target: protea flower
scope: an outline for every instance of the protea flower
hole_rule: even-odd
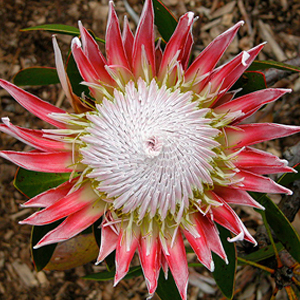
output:
[[[41,119],[58,128],[49,130],[31,130],[12,125],[8,118],[3,118],[1,130],[36,148],[29,152],[1,151],[1,156],[26,169],[42,172],[71,172],[70,180],[31,199],[23,206],[44,208],[24,220],[21,224],[44,225],[65,218],[61,224],[42,238],[34,248],[67,240],[78,234],[102,217],[101,234],[101,245],[97,263],[103,261],[112,251],[116,250],[116,266],[115,285],[123,278],[128,270],[134,253],[138,253],[150,296],[155,292],[160,268],[171,270],[182,298],[187,298],[188,269],[184,243],[184,236],[204,266],[213,271],[212,251],[227,261],[215,224],[219,224],[232,232],[234,236],[230,241],[244,240],[256,243],[229,204],[237,204],[262,208],[246,191],[292,194],[290,190],[261,175],[273,173],[293,172],[286,162],[269,153],[249,147],[260,142],[293,134],[300,131],[300,127],[275,124],[239,124],[265,104],[275,100],[291,90],[269,88],[238,97],[230,89],[262,49],[263,44],[241,53],[224,65],[214,68],[244,22],[240,22],[219,36],[188,66],[191,49],[193,43],[192,30],[194,15],[191,11],[182,16],[173,35],[162,52],[159,42],[154,44],[154,14],[151,0],[146,0],[135,37],[125,20],[122,35],[114,7],[111,1],[106,34],[106,59],[93,38],[79,22],[81,41],[76,36],[72,42],[72,53],[83,78],[90,91],[90,96],[77,97],[72,91],[55,37],[53,38],[57,70],[64,90],[74,109],[75,113],[68,113],[34,96],[3,80],[1,84],[20,104]]]

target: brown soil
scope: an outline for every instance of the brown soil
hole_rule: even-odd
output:
[[[146,288],[142,277],[121,282],[115,289],[112,282],[99,283],[84,280],[80,277],[98,270],[92,263],[66,271],[44,271],[36,273],[31,262],[29,244],[31,227],[17,224],[33,211],[26,209],[20,209],[19,205],[26,200],[24,196],[14,189],[12,182],[17,167],[0,158],[0,299],[9,300],[61,300],[68,299],[84,300],[135,299],[146,299]],[[195,54],[215,37],[240,19],[246,20],[246,25],[241,29],[238,37],[225,55],[224,60],[265,40],[263,32],[269,28],[268,32],[275,44],[269,41],[259,58],[263,59],[282,60],[298,57],[300,41],[300,1],[274,0],[265,1],[247,0],[231,1],[213,0],[203,1],[165,0],[166,5],[178,16],[192,9],[200,18],[195,25]],[[54,66],[51,34],[44,32],[20,32],[20,29],[43,24],[58,23],[76,26],[80,19],[86,27],[93,29],[97,36],[104,37],[104,33],[108,8],[107,1],[59,0],[48,1],[30,0],[0,0],[0,78],[12,81],[13,77],[20,69],[33,66]],[[299,101],[300,81],[298,75],[292,75],[281,80],[276,86],[293,88],[296,92],[285,97],[276,104],[265,109],[264,114],[256,115],[255,121],[271,121],[282,123],[299,125],[300,106]],[[17,104],[4,90],[0,90],[0,117],[8,116],[13,124],[31,128],[44,128],[45,124],[30,114]],[[24,87],[30,92],[54,104],[60,103],[61,89],[59,85],[45,87]],[[299,142],[300,137],[298,136],[268,143],[262,146],[281,156],[285,150]],[[189,287],[189,299],[218,299],[222,297],[219,292],[209,295],[198,286],[204,282],[194,277],[195,283]],[[248,287],[270,291],[270,280],[264,278],[262,282],[250,281],[256,273],[253,269],[245,268],[239,277],[249,275],[245,280]],[[0,149],[26,150],[28,147],[5,134],[0,133]],[[243,215],[247,224],[255,228],[260,222],[257,214],[245,209]],[[65,59],[70,45],[70,37],[57,35]],[[140,11],[141,5],[139,0],[129,0],[130,4],[136,12]],[[122,16],[125,12],[123,1],[116,1],[117,12]],[[257,293],[250,293],[248,299],[257,299]],[[70,109],[65,100],[60,106],[65,109]],[[206,276],[210,276],[204,269],[196,269]],[[267,291],[261,299],[267,299]],[[284,293],[277,299],[285,299]]]

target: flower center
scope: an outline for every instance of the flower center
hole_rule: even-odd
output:
[[[126,85],[124,93],[119,91],[114,91],[114,102],[104,99],[101,105],[96,104],[96,111],[88,113],[89,126],[85,128],[86,134],[80,138],[84,143],[81,152],[83,156],[82,163],[88,166],[89,172],[86,176],[95,180],[98,191],[105,193],[108,199],[113,202],[114,208],[126,214],[135,212],[140,220],[147,214],[152,218],[157,215],[164,220],[169,212],[175,215],[181,215],[189,206],[195,190],[202,192],[206,185],[213,185],[212,175],[213,169],[212,164],[216,156],[214,148],[220,145],[214,140],[220,131],[209,124],[213,121],[206,117],[210,109],[197,109],[197,102],[192,102],[192,92],[182,93],[178,90],[172,91],[163,86],[159,88],[154,79],[149,85],[141,79],[136,83],[130,82]]]
[[[150,137],[145,139],[144,142],[144,148],[146,155],[150,158],[158,156],[161,152],[163,145],[162,141],[161,140],[158,136],[152,136]]]

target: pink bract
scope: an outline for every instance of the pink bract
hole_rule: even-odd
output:
[[[42,238],[34,248],[67,240],[78,234],[102,217],[101,234],[101,245],[97,263],[103,261],[112,251],[116,250],[116,266],[115,285],[126,275],[134,253],[138,253],[150,296],[155,292],[160,269],[170,267],[182,299],[187,299],[188,269],[184,241],[184,236],[204,266],[213,271],[212,252],[227,260],[215,223],[221,224],[235,235],[230,241],[245,240],[255,244],[254,240],[229,204],[238,204],[263,209],[246,191],[292,194],[291,192],[263,175],[273,173],[293,172],[286,162],[273,155],[249,146],[257,143],[294,134],[300,131],[300,127],[266,123],[260,124],[239,124],[265,104],[276,100],[291,90],[268,88],[236,98],[230,89],[263,48],[263,44],[241,53],[224,65],[214,68],[244,22],[241,21],[219,36],[188,66],[193,39],[192,30],[194,15],[191,11],[182,16],[173,35],[163,50],[154,41],[154,14],[151,0],[146,0],[135,36],[131,31],[126,20],[121,34],[117,16],[111,0],[106,33],[106,56],[101,53],[94,39],[79,21],[81,41],[76,36],[73,40],[71,50],[85,84],[89,87],[90,95],[83,95],[84,100],[74,94],[64,68],[62,57],[55,36],[53,40],[57,71],[63,88],[75,112],[68,113],[28,93],[8,82],[0,79],[0,85],[5,89],[26,109],[58,129],[32,130],[15,126],[5,117],[0,129],[36,149],[30,152],[0,151],[1,156],[26,169],[42,172],[71,172],[70,180],[29,200],[23,206],[44,208],[24,220],[21,224],[44,225],[65,218],[61,224]]]

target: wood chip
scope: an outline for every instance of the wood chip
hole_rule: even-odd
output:
[[[10,215],[10,217],[12,220],[16,220],[20,218],[24,217],[24,216],[29,214],[33,212],[32,211],[31,209],[25,209],[21,210],[14,214]]]
[[[269,25],[265,24],[262,20],[258,20],[258,25],[260,30],[260,34],[263,39],[267,41],[271,48],[273,53],[278,61],[283,61],[287,59],[286,55],[285,54],[279,45],[274,38],[273,39],[274,34]]]
[[[236,1],[233,1],[221,7],[212,13],[211,16],[212,19],[218,18],[226,14],[232,13],[233,10],[236,5]]]
[[[211,22],[210,22],[205,25],[201,27],[201,31],[205,31],[210,29],[220,24],[221,24],[222,20],[221,18],[215,20]]]
[[[38,286],[38,282],[34,275],[27,265],[23,263],[17,262],[19,261],[14,261],[12,264],[12,266],[14,270],[17,274],[22,282],[28,287],[33,287]]]

